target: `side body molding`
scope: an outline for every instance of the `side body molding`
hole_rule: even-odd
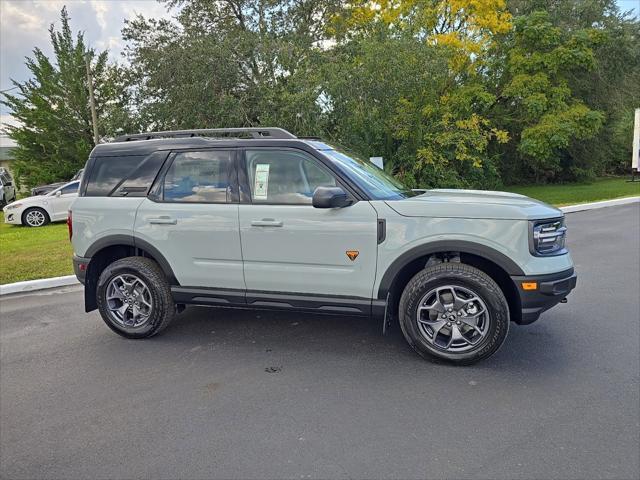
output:
[[[445,240],[431,242],[415,247],[399,256],[387,269],[382,278],[378,290],[377,299],[386,299],[395,279],[400,271],[407,265],[418,258],[435,253],[442,252],[457,252],[470,254],[486,258],[505,270],[507,274],[514,276],[525,275],[524,271],[512,260],[502,253],[492,248],[477,243],[459,240]]]

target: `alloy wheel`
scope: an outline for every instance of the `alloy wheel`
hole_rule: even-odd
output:
[[[39,210],[30,210],[26,215],[25,220],[28,225],[33,227],[37,227],[42,226],[46,222],[46,218],[43,212]]]
[[[149,320],[152,311],[153,303],[150,290],[144,282],[137,276],[130,274],[124,274],[114,277],[110,282],[106,291],[106,297],[107,305],[110,315],[115,322],[121,326],[127,328],[137,328],[146,324]]]
[[[417,321],[420,333],[430,344],[439,349],[452,353],[458,353],[467,351],[476,347],[487,334],[491,321],[487,307],[481,297],[468,288],[456,285],[445,285],[433,289],[423,296],[417,310]]]

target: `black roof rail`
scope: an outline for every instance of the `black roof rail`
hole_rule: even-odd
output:
[[[267,138],[278,139],[294,139],[298,137],[283,129],[271,127],[252,127],[248,128],[225,128],[203,129],[164,131],[122,135],[115,138],[113,142],[120,142],[166,138],[197,137],[204,137],[208,136],[217,137],[239,137],[243,134],[248,134],[254,139],[263,139]]]

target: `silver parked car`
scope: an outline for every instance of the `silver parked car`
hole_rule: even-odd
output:
[[[12,202],[16,199],[16,194],[15,187],[13,179],[8,171],[4,168],[0,168],[0,207]]]
[[[525,196],[500,192],[457,190],[412,191],[374,165],[320,141],[300,139],[276,127],[159,132],[125,136],[94,148],[87,163],[79,194],[71,208],[68,222],[73,245],[75,273],[85,286],[85,310],[98,309],[109,328],[127,338],[145,338],[160,332],[186,304],[255,308],[288,309],[324,313],[374,316],[386,323],[398,322],[408,343],[423,357],[466,365],[492,355],[505,340],[511,322],[521,325],[535,321],[541,313],[565,299],[577,282],[572,260],[565,246],[566,229],[561,211]]]

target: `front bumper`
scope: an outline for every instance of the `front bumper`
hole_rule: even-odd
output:
[[[540,314],[564,300],[571,291],[575,288],[577,280],[577,276],[573,268],[553,274],[526,276],[515,276],[511,277],[518,291],[521,305],[521,318],[516,320],[516,323],[524,325],[532,323],[538,319]],[[531,284],[536,283],[536,288],[528,290],[523,287],[523,284]]]
[[[3,208],[4,218],[4,223],[18,225],[22,224],[21,223],[21,211],[17,209],[8,209],[4,210]]]

